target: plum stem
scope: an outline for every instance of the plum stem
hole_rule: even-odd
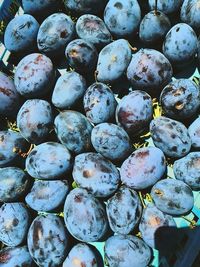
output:
[[[97,82],[98,71],[96,69],[94,73],[95,82]]]
[[[142,195],[141,191],[139,191],[139,197],[143,206],[143,208],[147,208],[146,207],[143,196]]]
[[[190,228],[192,228],[192,229],[196,227],[196,222],[195,221],[188,218],[184,216],[181,216],[181,218],[182,218],[188,222],[190,223]]]
[[[158,15],[158,11],[157,7],[158,3],[158,0],[155,0],[155,15]]]

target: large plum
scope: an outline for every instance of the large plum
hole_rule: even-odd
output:
[[[70,170],[72,158],[69,151],[68,150],[65,146],[59,143],[53,142],[47,142],[41,144],[37,146],[31,151],[26,159],[26,169],[29,174],[33,177],[39,179],[55,179],[63,176]]]
[[[138,29],[141,18],[141,12],[140,7],[137,0],[109,0],[104,12],[104,20],[106,25],[112,34],[118,37],[125,37],[125,36],[134,34],[137,30]]]
[[[31,98],[38,97],[42,96],[49,92],[53,88],[55,80],[55,72],[51,60],[47,57],[46,56],[39,53],[34,53],[24,57],[19,63],[16,68],[16,70],[14,76],[14,81],[17,91],[23,96],[27,98]]]
[[[15,202],[17,203],[9,203],[3,204],[0,208],[0,241],[6,245],[12,247],[20,245],[24,240],[26,237],[29,225],[29,215],[27,210],[24,204],[19,202]]]
[[[64,217],[66,226],[71,235],[77,239],[81,241],[88,242],[92,242],[100,240],[103,237],[107,230],[108,226],[105,209],[101,203],[93,195],[89,193],[84,189],[76,188],[71,191],[68,195],[65,202],[64,211]]]
[[[175,162],[173,168],[174,174],[176,178],[176,179],[181,180],[187,184],[194,190],[199,190],[200,188],[200,152],[192,152],[190,153],[184,157],[176,161]]]
[[[92,123],[97,124],[111,120],[114,116],[117,103],[115,99],[115,97],[112,91],[106,84],[100,83],[96,83],[92,84],[86,91],[83,99],[83,103],[86,115],[86,116]]]
[[[65,74],[58,78],[52,95],[52,103],[53,103],[55,107],[62,109],[67,109],[74,105],[83,95],[86,90],[86,82],[83,76],[74,71],[70,72],[66,72]]]
[[[172,157],[179,158],[185,156],[190,151],[191,145],[191,140],[189,136],[188,131],[184,124],[175,120],[162,116],[151,121],[150,126],[150,130],[153,141],[155,145],[156,146],[162,150],[167,156]]]
[[[122,182],[129,187],[136,189],[144,189],[155,184],[158,180],[162,178],[166,170],[166,163],[165,158],[163,152],[159,148],[153,147],[147,147],[145,148],[141,148],[132,153],[123,163],[120,170],[121,178]]]
[[[130,137],[139,135],[147,129],[152,118],[153,112],[152,100],[150,96],[146,92],[137,90],[135,90],[130,93],[122,98],[117,107],[116,112],[116,118],[117,124],[125,129],[130,136]]]
[[[97,65],[96,74],[97,72],[97,80],[101,82],[107,83],[111,83],[116,81],[122,77],[126,71],[129,64],[131,60],[131,49],[129,44],[127,40],[123,39],[119,39],[115,41],[114,41],[103,48],[99,54]]]
[[[57,55],[63,55],[67,44],[73,39],[75,32],[75,27],[74,23],[71,18],[67,15],[63,13],[54,13],[45,19],[42,23],[40,27],[38,32],[37,39],[38,48],[41,52],[53,57]]]
[[[6,28],[4,38],[4,43],[7,49],[11,52],[22,53],[26,52],[31,51],[36,47],[37,47],[37,41],[36,43],[37,38],[37,34],[39,29],[39,25],[38,23],[33,16],[26,14],[24,14],[20,16],[17,16],[10,21]]]
[[[55,130],[57,134],[57,136],[61,143],[65,145],[69,150],[76,154],[77,154],[90,150],[91,146],[91,136],[92,126],[85,116],[78,112],[70,110],[66,110],[68,111],[61,112],[55,119]]]
[[[184,119],[190,117],[195,114],[198,109],[200,106],[200,94],[199,87],[192,81],[188,79],[178,79],[168,84],[162,91],[160,96],[160,100],[164,114],[169,117],[176,119]]]
[[[139,89],[151,92],[155,94],[161,90],[165,85],[169,83],[172,77],[172,67],[169,61],[163,54],[156,50],[152,49],[141,49],[133,55],[130,63],[127,70],[127,76],[132,84],[134,89]]]
[[[92,132],[91,137],[92,144],[96,151],[101,154],[105,157],[111,160],[117,161],[125,159],[131,152],[131,144],[129,136],[123,128],[111,123],[101,123],[93,128]]]
[[[189,135],[190,137],[192,142],[192,146],[195,148],[200,148],[200,117],[199,117],[194,121],[193,122],[189,127],[188,129]]]
[[[105,243],[105,258],[108,263],[110,267],[146,267],[149,263],[151,259],[151,251],[149,247],[144,243],[144,241],[134,236],[130,235],[117,235],[110,237]]]
[[[199,0],[184,0],[181,8],[181,12],[180,16],[182,21],[185,23],[186,23],[192,27],[196,30],[198,31],[200,27],[200,15],[199,17],[200,11],[200,4]]]
[[[17,167],[6,167],[0,169],[0,202],[9,202],[17,200],[20,197],[25,194],[28,188],[29,182],[29,178],[27,174],[21,169]]]
[[[194,199],[192,190],[191,189],[187,184],[182,181],[169,178],[171,179],[166,179],[159,181],[153,186],[151,191],[151,195],[158,209],[167,214],[179,216],[189,212],[193,207],[194,203]]]
[[[77,156],[76,156],[75,160],[72,174],[75,181],[77,185],[85,189],[97,197],[106,197],[110,195],[116,191],[118,187],[120,178],[119,177],[119,173],[116,167],[108,160],[99,154],[90,152],[92,153],[83,153]]]
[[[139,222],[141,216],[142,210],[142,205],[138,196],[136,192],[135,191],[124,186],[122,186],[115,194],[115,195],[108,199],[106,207],[106,210],[110,227],[111,227],[112,231],[116,233],[125,235],[130,233],[135,227]]]
[[[34,219],[29,229],[27,239],[29,252],[37,265],[43,267],[50,266],[52,267],[61,266],[66,256],[67,250],[69,243],[69,238],[63,223],[61,219],[57,216],[52,214],[46,215],[40,215]]]
[[[47,136],[50,131],[51,128],[53,123],[53,112],[51,106],[47,101],[39,99],[34,99],[30,100],[27,100],[21,107],[17,115],[17,127],[19,128],[20,132],[24,138],[30,142],[30,143],[37,144],[41,143]]]
[[[158,10],[159,10],[166,14],[169,14],[173,13],[177,11],[181,5],[183,1],[184,0],[158,0],[157,2],[157,6]],[[154,0],[148,0],[150,9],[152,10],[155,9],[156,1]]]

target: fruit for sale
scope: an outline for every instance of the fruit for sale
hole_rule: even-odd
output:
[[[96,83],[92,84],[86,91],[83,100],[84,109],[88,120],[95,124],[97,124],[111,120],[114,116],[117,103],[115,99],[115,97],[112,91],[106,84],[100,83]]]
[[[181,10],[180,17],[183,22],[188,24],[189,25],[194,29],[198,31],[198,30],[200,26],[200,1],[198,0],[184,0],[182,5]]]
[[[191,146],[191,140],[189,136],[188,131],[184,124],[175,120],[162,116],[151,121],[150,126],[150,130],[153,141],[155,145],[156,146],[162,150],[166,155],[167,156],[176,158],[180,158],[184,156],[189,153]]]
[[[184,0],[158,0],[157,2],[157,6],[158,10],[159,10],[166,14],[170,14],[176,12],[180,7],[183,1]],[[150,9],[152,10],[155,9],[156,5],[156,1],[154,0],[148,0]]]
[[[82,153],[75,157],[72,175],[74,180],[78,186],[85,189],[92,194],[97,197],[105,197],[109,196],[114,193],[117,189],[119,184],[119,179],[120,181],[118,169],[108,160],[99,154],[91,152],[89,153]]]
[[[29,225],[29,214],[27,209],[23,203],[17,202],[15,203],[9,203],[3,204],[0,208],[0,241],[4,244],[11,247],[14,247],[19,245],[25,240],[27,233]]]
[[[191,152],[186,156],[174,162],[173,168],[174,174],[176,178],[177,179],[182,181],[189,185],[193,190],[200,190],[200,152]]]
[[[192,142],[192,146],[195,148],[200,148],[200,119],[199,117],[194,121],[193,122],[189,127],[188,129],[189,135],[190,137]]]
[[[71,235],[77,239],[81,241],[88,242],[92,242],[100,240],[105,234],[108,228],[108,224],[105,209],[101,202],[97,199],[91,194],[87,192],[87,190],[80,188],[76,188],[71,191],[67,196],[64,207],[64,217],[66,226]]]

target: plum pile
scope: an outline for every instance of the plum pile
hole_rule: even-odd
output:
[[[164,249],[168,254],[174,252],[170,241],[177,238],[169,232],[178,231],[180,220],[190,226],[195,224],[190,219],[195,217],[195,197],[200,191],[200,81],[198,71],[200,60],[200,41],[199,37],[200,17],[200,0],[148,0],[144,1],[132,0],[43,0],[21,0],[23,14],[13,17],[5,16],[4,46],[10,53],[8,60],[9,70],[0,71],[0,267],[139,267],[156,266],[153,259],[153,254]]]

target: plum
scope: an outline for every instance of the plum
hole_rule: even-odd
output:
[[[200,27],[200,4],[199,0],[184,0],[182,5],[181,8],[181,12],[180,17],[183,22],[188,24],[189,25],[194,29],[198,31]]]
[[[184,157],[174,162],[173,170],[176,178],[177,179],[182,181],[189,185],[193,190],[200,190],[200,152],[192,152],[190,153]]]
[[[47,93],[53,88],[55,80],[55,73],[52,62],[48,57],[39,53],[34,53],[24,57],[19,63],[16,68],[16,70],[14,76],[14,83],[19,94],[27,98],[32,98],[44,96]]]
[[[90,121],[95,124],[97,124],[111,120],[114,116],[117,103],[115,99],[115,97],[112,91],[106,84],[100,83],[97,82],[88,87],[84,95],[83,102],[85,112],[88,119]]]
[[[33,16],[26,14],[22,14],[24,15],[17,16],[10,21],[6,28],[4,36],[4,43],[6,48],[11,52],[18,53],[22,53],[32,51],[37,45],[36,41],[39,28],[39,24]]]
[[[146,91],[152,92],[153,93],[160,92],[161,89],[170,82],[173,73],[172,71],[172,67],[169,61],[163,54],[156,50],[152,49],[143,49],[143,48],[133,55],[130,63],[127,70],[127,77],[131,82],[134,89],[140,89]]]
[[[194,31],[188,24],[184,23],[178,23],[171,28],[167,34],[164,40],[162,49],[163,53],[174,66],[180,67],[181,65],[190,63],[194,58],[197,52],[197,37]]]
[[[134,236],[130,235],[117,235],[110,237],[105,243],[105,258],[108,263],[110,267],[146,267],[149,263],[151,259],[151,251],[149,247],[144,243],[144,241]]]
[[[46,215],[40,215],[35,218],[30,227],[28,232],[27,241],[29,251],[33,259],[38,266],[50,266],[54,267],[57,266],[61,266],[66,256],[68,248],[69,242],[69,236],[65,228],[62,220],[58,216],[51,214]]]
[[[0,241],[6,245],[12,247],[18,246],[19,245],[25,240],[28,230],[30,217],[28,211],[23,203],[17,202],[15,203],[9,203],[3,204],[0,208]]]
[[[55,126],[55,130],[58,138],[60,142],[66,146],[69,150],[76,154],[77,154],[90,150],[91,146],[91,136],[92,126],[85,116],[78,112],[76,111],[68,110],[63,112],[62,112],[56,117],[54,122]]]
[[[107,5],[104,11],[104,20],[106,25],[111,33],[112,34],[117,37],[125,37],[125,36],[134,34],[137,30],[138,29],[141,18],[141,12],[140,7],[137,0],[110,0]]]
[[[136,192],[132,189],[127,188],[126,186],[123,186],[119,188],[119,190],[112,197],[108,199],[106,207],[106,210],[110,227],[111,227],[112,231],[118,234],[122,234],[124,235],[128,234],[138,225],[142,212],[142,206],[139,198]]]
[[[168,84],[162,91],[160,97],[160,101],[164,114],[169,117],[174,119],[181,120],[193,116],[199,108],[200,106],[200,94],[199,87],[192,81],[188,79],[177,79]]]
[[[54,13],[46,18],[42,23],[40,27],[38,32],[37,39],[38,48],[41,52],[46,54],[51,57],[53,57],[59,55],[63,55],[67,44],[72,40],[75,34],[75,27],[74,23],[71,18],[67,15],[63,13]]]
[[[0,115],[9,116],[15,116],[16,113],[19,108],[19,95],[14,85],[14,83],[12,79],[2,72],[0,72],[0,104],[1,102],[0,109]]]
[[[86,82],[84,77],[78,73],[74,71],[70,72],[66,72],[63,76],[59,77],[54,88],[52,96],[52,102],[55,107],[62,109],[67,109],[74,105],[84,94],[86,90]]]
[[[138,90],[135,90],[130,93],[122,98],[118,104],[116,111],[116,118],[117,124],[125,129],[130,136],[130,137],[139,135],[147,129],[152,118],[153,112],[152,100],[150,96],[146,92]]]
[[[127,40],[123,39],[119,39],[115,41],[114,41],[103,48],[99,54],[96,71],[97,73],[97,80],[101,82],[108,83],[112,83],[116,81],[122,77],[126,71],[129,64],[131,60],[131,49],[129,44]]]
[[[120,172],[122,183],[131,188],[138,190],[144,189],[154,185],[157,181],[161,179],[164,174],[166,170],[166,162],[165,157],[163,153],[159,148],[153,147],[144,147],[137,150],[130,155],[123,163],[121,167]]]
[[[87,189],[87,191],[91,193],[97,197],[105,197],[109,196],[114,193],[117,189],[119,184],[120,179],[118,170],[116,166],[99,154],[91,152],[89,153],[82,153],[75,157],[75,161],[74,163],[72,175],[76,184],[82,188]]]
[[[84,74],[90,73],[94,71],[97,63],[98,54],[96,49],[94,45],[87,41],[82,39],[75,39],[68,44],[66,48],[65,53],[67,60],[70,66],[76,70],[78,72]]]
[[[105,234],[108,228],[108,224],[105,209],[98,199],[97,199],[91,194],[87,192],[87,190],[80,188],[75,188],[68,194],[65,202],[64,209],[64,217],[66,226],[71,235],[77,239],[81,241],[88,242],[94,242],[100,240]]]
[[[38,144],[45,140],[53,124],[53,112],[51,106],[47,101],[39,99],[30,99],[32,100],[27,100],[21,107],[17,115],[17,126],[19,129],[22,136],[31,143],[36,144]]]
[[[112,37],[103,20],[100,18],[94,15],[88,14],[86,14],[79,17],[76,24],[76,30],[78,37],[84,40],[89,42],[94,45],[98,48],[102,47],[110,43],[112,39]]]
[[[163,212],[172,215],[179,216],[187,213],[193,208],[194,202],[194,198],[192,190],[187,184],[182,181],[174,179],[168,178],[170,179],[165,179],[157,182],[152,188],[151,191],[151,195],[157,208]]]
[[[53,142],[47,142],[41,144],[37,146],[31,151],[26,159],[26,169],[30,176],[34,177],[34,178],[47,180],[50,179],[55,179],[61,177],[67,173],[71,168],[72,158],[70,153],[67,148],[63,145],[59,143]]]
[[[192,146],[195,148],[200,148],[200,117],[199,117],[194,121],[193,121],[191,125],[190,125],[188,129],[189,135],[191,139],[192,143]]]
[[[73,247],[70,251],[68,255],[63,264],[63,267],[76,267],[80,266],[85,267],[98,267],[97,260],[95,255],[91,247],[84,243],[79,243]]]
[[[0,202],[9,202],[17,200],[17,199],[25,194],[28,188],[29,184],[29,178],[27,174],[21,169],[17,167],[6,167],[0,169]]]
[[[159,10],[166,14],[170,14],[176,12],[180,7],[183,1],[184,0],[158,0],[157,2],[157,6],[158,10]],[[155,9],[156,1],[154,0],[148,0],[150,9],[152,10]]]
[[[189,136],[188,131],[184,124],[175,120],[162,116],[151,121],[150,126],[150,130],[153,141],[156,147],[160,148],[166,155],[167,156],[171,157],[178,158],[182,157],[189,153],[191,146],[191,140]]]
[[[131,152],[131,144],[130,139],[128,135],[125,130],[121,127],[112,123],[101,123],[93,128],[91,135],[91,141],[93,146],[97,152],[101,154],[105,157],[111,160],[116,161],[122,160],[126,158]]]

